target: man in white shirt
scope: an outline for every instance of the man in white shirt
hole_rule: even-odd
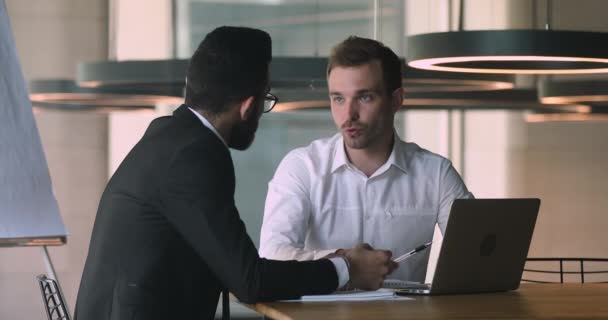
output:
[[[359,244],[368,242],[372,247],[391,250],[394,258],[432,239],[435,223],[444,233],[453,199],[473,197],[449,160],[424,149],[415,144],[402,141],[394,131],[394,115],[402,106],[401,61],[389,48],[374,40],[351,36],[335,47],[329,59],[327,73],[331,111],[339,133],[331,137],[314,141],[308,146],[291,151],[282,161],[269,185],[264,214],[259,252],[262,257],[283,260],[314,260],[333,255],[340,255]],[[430,250],[426,250],[402,262],[391,278],[424,282]]]

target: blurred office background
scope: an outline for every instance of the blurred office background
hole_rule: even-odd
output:
[[[5,0],[17,49],[26,79],[75,79],[77,63],[108,60],[148,60],[188,58],[207,32],[220,25],[243,25],[265,29],[273,37],[273,55],[289,57],[326,57],[331,47],[351,34],[380,39],[401,56],[405,56],[405,36],[453,29],[455,24],[449,16],[449,0],[358,0],[354,1],[266,0]],[[571,256],[608,257],[608,199],[606,195],[608,176],[608,121],[526,121],[527,111],[469,111],[465,113],[431,110],[413,110],[400,113],[396,120],[397,133],[402,137],[432,151],[450,157],[475,197],[540,197],[542,203],[529,256]],[[105,184],[128,150],[136,143],[151,120],[177,106],[164,104],[148,110],[103,112],[36,108],[35,113],[57,200],[69,233],[67,245],[49,249],[69,306],[73,309],[98,202]],[[258,243],[267,184],[280,160],[291,149],[305,145],[317,138],[332,135],[336,130],[328,109],[265,114],[253,146],[246,152],[233,152],[237,178],[236,204],[254,242]],[[0,248],[0,319],[44,319],[42,303],[34,276],[45,272],[40,248]],[[540,9],[535,19],[529,0],[467,0],[464,24],[465,30],[530,28],[542,18],[546,1],[538,1]],[[553,29],[608,31],[605,15],[608,2],[600,0],[558,0],[553,5]],[[531,87],[537,79],[530,76],[518,76],[516,86]],[[586,76],[569,76],[569,78],[604,79],[608,76]],[[436,256],[438,246],[434,246],[432,256]]]

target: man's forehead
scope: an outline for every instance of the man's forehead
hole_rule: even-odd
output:
[[[328,77],[328,84],[330,92],[343,91],[358,93],[368,91],[376,92],[382,90],[383,86],[382,70],[369,63],[364,65],[354,66],[338,66],[334,67]]]
[[[377,61],[373,61],[371,62],[358,65],[348,66],[340,66],[340,65],[333,67],[328,76],[328,80],[337,74],[340,75],[348,74],[348,77],[357,76],[368,78],[370,77],[375,78],[381,78],[383,71],[379,62]]]

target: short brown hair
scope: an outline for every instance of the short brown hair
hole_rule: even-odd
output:
[[[327,76],[329,76],[331,71],[334,67],[352,67],[370,63],[376,60],[380,61],[383,77],[388,96],[395,90],[402,86],[402,63],[394,52],[379,41],[355,36],[351,36],[346,39],[334,47],[329,58],[327,69]]]

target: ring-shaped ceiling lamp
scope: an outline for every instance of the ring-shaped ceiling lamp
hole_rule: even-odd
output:
[[[536,89],[514,89],[512,90],[481,91],[463,92],[426,92],[410,93],[404,92],[403,110],[499,110],[524,111],[528,110],[541,111],[548,114],[559,113],[591,113],[591,107],[581,104],[568,104],[548,105],[542,104],[538,101]],[[330,108],[329,98],[326,90],[312,90],[291,91],[285,94],[286,99],[281,99],[275,107],[277,113],[297,110],[326,109]],[[308,100],[303,100],[304,95]]]
[[[484,90],[493,90],[510,89],[514,87],[515,79],[512,75],[490,74],[446,73],[416,69],[409,67],[403,62],[404,67],[402,81],[404,88],[407,92],[442,92]],[[297,95],[299,91],[327,89],[326,75],[328,59],[317,57],[274,57],[271,63],[271,86],[274,91],[286,90]],[[301,96],[302,101],[306,101],[306,96]]]
[[[153,88],[158,85],[162,86],[169,85],[184,85],[188,69],[189,59],[174,59],[168,60],[122,61],[104,61],[84,63],[79,64],[77,70],[77,83],[83,87],[108,87],[119,86],[123,88]],[[286,88],[291,89],[295,88],[326,87],[325,75],[327,62],[327,58],[297,57],[274,57],[270,65],[271,83],[272,88]]]
[[[544,107],[536,101],[536,91],[529,91],[524,99],[512,97],[523,94],[509,90],[497,90],[489,91],[485,94],[481,91],[470,91],[465,88],[479,88],[478,84],[473,85],[461,84],[454,87],[445,86],[445,79],[453,80],[452,85],[461,80],[470,81],[474,79],[487,81],[484,88],[503,88],[512,87],[512,75],[481,75],[484,77],[475,77],[468,74],[451,74],[446,77],[444,72],[429,72],[406,68],[404,80],[405,104],[410,109],[430,110],[465,109],[501,109],[524,110]],[[185,83],[188,59],[176,60],[136,61],[107,61],[81,64],[78,68],[77,79],[81,85],[98,90],[113,90],[119,88],[127,92],[135,93],[139,90],[151,92],[167,86],[181,88]],[[329,102],[326,77],[327,58],[313,57],[274,57],[270,67],[272,91],[281,99],[272,112],[282,112],[303,109],[329,108]],[[582,112],[587,107],[578,105],[551,106],[551,112]],[[423,85],[412,85],[413,78],[430,82]],[[431,90],[432,86],[437,86],[439,91]],[[106,101],[102,104],[108,104],[112,101]],[[433,81],[435,85],[428,85]]]
[[[510,89],[514,88],[515,78],[513,75],[503,74],[478,74],[454,72],[446,72],[418,69],[406,65],[404,69],[403,84],[405,92],[444,92],[467,91],[481,91]]]
[[[110,87],[106,88],[84,88],[76,85],[74,81],[70,80],[62,80],[52,79],[50,80],[35,80],[30,83],[30,99],[35,107],[46,109],[71,110],[87,110],[99,112],[146,109],[152,109],[158,104],[177,104],[183,102],[182,94],[183,90],[180,86],[173,86],[155,87],[155,89]]]
[[[608,102],[608,80],[602,80],[571,80],[567,81],[547,80],[541,81],[539,85],[539,98],[542,103],[552,104],[584,102],[599,103],[604,103]]]
[[[534,89],[514,89],[510,90],[484,91],[459,92],[415,93],[404,93],[403,108],[407,110],[411,109],[420,110],[489,110],[524,111],[528,110],[541,111],[549,113],[587,113],[592,110],[589,106],[582,104],[569,104],[547,105],[540,103],[537,98],[537,91]]]
[[[119,88],[123,90],[149,90],[154,93],[155,88],[163,88],[167,86],[184,86],[188,63],[188,59],[175,59],[171,60],[127,61],[105,61],[78,64],[77,77],[78,84],[84,87],[99,88]],[[327,100],[327,82],[326,78],[327,58],[323,57],[274,57],[270,65],[271,83],[272,91],[279,96],[280,102],[276,111],[281,110],[281,105],[290,110],[301,108],[305,108],[309,105],[319,105],[319,100],[309,97],[310,91],[319,91],[324,95],[322,101]],[[513,87],[514,79],[511,75],[463,74],[449,74],[438,72],[432,72],[406,67],[403,79],[404,88],[408,92],[420,92],[509,89]],[[288,101],[289,105],[284,105]]]
[[[543,111],[539,111],[526,114],[525,119],[528,122],[571,122],[594,121],[608,121],[608,105],[596,105],[592,104],[588,107],[590,108],[589,112],[581,113],[555,113]]]
[[[169,86],[183,86],[185,82],[186,73],[188,65],[188,60],[184,59],[172,59],[168,60],[116,61],[103,61],[82,63],[78,64],[76,79],[79,86],[84,87],[104,87],[115,86],[123,88],[136,88],[153,89],[158,86],[162,87]]]
[[[608,46],[600,44],[608,43],[608,33],[598,32],[542,30],[483,30],[479,31],[458,31],[423,34],[407,37],[409,65],[413,68],[449,72],[492,73],[515,74],[558,74],[603,73],[608,72]]]

